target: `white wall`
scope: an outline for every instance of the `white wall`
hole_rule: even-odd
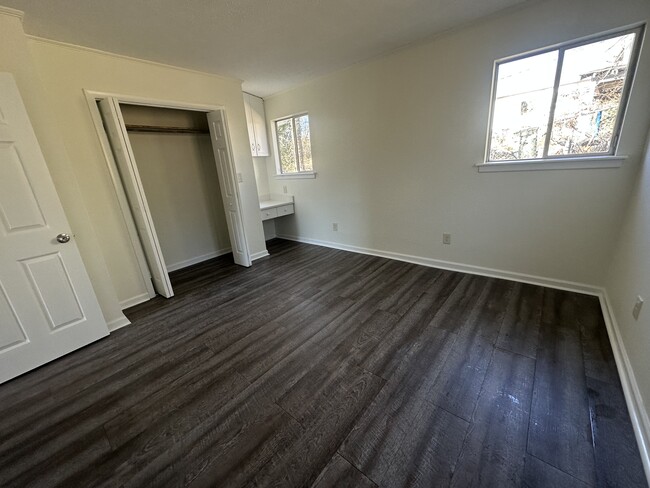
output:
[[[267,195],[270,193],[269,186],[269,176],[267,171],[266,162],[266,158],[258,157],[254,157],[253,160],[254,164],[255,176],[259,195]]]
[[[34,97],[38,100],[46,100],[50,109],[50,118],[67,150],[83,196],[72,204],[86,207],[94,229],[101,238],[95,247],[83,254],[85,260],[105,259],[108,266],[111,288],[118,291],[120,301],[139,296],[146,291],[118,204],[117,199],[83,93],[84,89],[163,100],[220,106],[225,107],[230,133],[235,164],[244,181],[240,185],[244,222],[251,254],[264,251],[265,247],[252,160],[249,147],[240,81],[118,56],[78,47],[29,38],[28,45],[46,89]],[[101,278],[91,273],[91,278],[95,284]],[[100,297],[102,304],[109,299]]]
[[[174,270],[228,252],[231,246],[213,153],[209,134],[129,132],[129,137],[163,254],[168,270]],[[194,113],[180,110],[169,110],[138,106],[122,105],[122,112],[126,124],[178,127],[209,130],[205,113],[195,112],[197,121],[190,116]]]
[[[650,425],[647,406],[650,401],[650,227],[650,135],[643,164],[636,173],[629,206],[627,210],[606,282],[606,288],[614,316],[635,377],[643,404],[639,406],[646,435],[650,435]],[[638,320],[633,319],[632,310],[638,294],[644,298],[645,303]]]
[[[638,167],[644,139],[650,120],[650,49],[643,52],[619,151],[630,156],[621,169],[574,170],[498,173],[478,173],[473,165],[483,161],[493,65],[496,59],[644,20],[650,16],[650,3],[646,0],[578,0],[570,2],[550,0],[509,12],[383,58],[324,77],[265,100],[267,120],[307,110],[310,116],[314,167],[319,177],[312,179],[276,181],[273,157],[267,158],[271,193],[280,193],[283,184],[296,199],[296,215],[276,221],[278,234],[338,243],[601,286],[627,198]],[[452,246],[442,246],[442,232],[452,233]],[[339,222],[339,232],[332,232],[332,222]]]

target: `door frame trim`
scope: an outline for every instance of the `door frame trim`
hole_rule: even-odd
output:
[[[230,133],[228,125],[226,108],[222,105],[202,104],[129,95],[87,89],[83,89],[83,94],[89,109],[92,120],[116,194],[118,203],[127,228],[127,233],[136,257],[142,278],[150,298],[156,296],[151,283],[149,266],[147,262],[140,238],[138,234],[130,206],[113,156],[111,147],[103,125],[101,114],[97,106],[97,101],[108,98],[114,98],[120,103],[159,108],[175,109],[198,112],[207,114],[214,111],[222,111],[224,118],[224,123],[227,134],[228,151],[233,174],[237,174],[231,147]],[[249,262],[251,262],[246,233],[244,225],[243,229],[246,240],[246,250]],[[241,215],[241,197],[238,186],[236,186],[239,209]]]
[[[96,100],[107,98],[115,98],[121,103],[161,108],[178,109],[191,111],[204,112],[206,113],[219,110],[225,110],[224,105],[199,104],[195,103],[169,100],[165,100],[138,96],[127,95],[86,89],[82,89],[87,101],[94,104]]]

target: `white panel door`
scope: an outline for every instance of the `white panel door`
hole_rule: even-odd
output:
[[[207,114],[214,153],[228,227],[234,261],[237,264],[248,267],[251,263],[241,212],[241,205],[237,180],[231,154],[228,131],[223,110],[218,110]]]
[[[13,76],[8,73],[0,73],[0,383],[8,380],[107,335],[108,330],[57,194]]]
[[[169,298],[174,295],[162,252],[157,236],[152,216],[147,201],[121,112],[118,100],[114,98],[105,98],[98,103],[102,118],[114,156],[133,216],[151,274],[154,288],[162,296]]]

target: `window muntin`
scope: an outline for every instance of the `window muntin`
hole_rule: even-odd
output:
[[[487,162],[552,159],[566,157],[608,155],[614,154],[638,53],[642,27],[616,33],[586,41],[566,44],[558,48],[497,62],[488,143]]]
[[[308,114],[301,114],[280,119],[275,121],[275,130],[280,173],[285,174],[306,173],[313,172],[313,166],[311,150],[309,119]]]

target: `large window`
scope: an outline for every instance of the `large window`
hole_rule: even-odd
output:
[[[279,174],[286,175],[306,174],[313,173],[309,119],[308,114],[301,114],[280,119],[275,121],[274,125],[277,149],[278,165]]]
[[[642,31],[640,27],[581,41],[565,44],[559,47],[496,62],[494,88],[486,162],[557,159],[570,157],[614,155],[637,58]]]

